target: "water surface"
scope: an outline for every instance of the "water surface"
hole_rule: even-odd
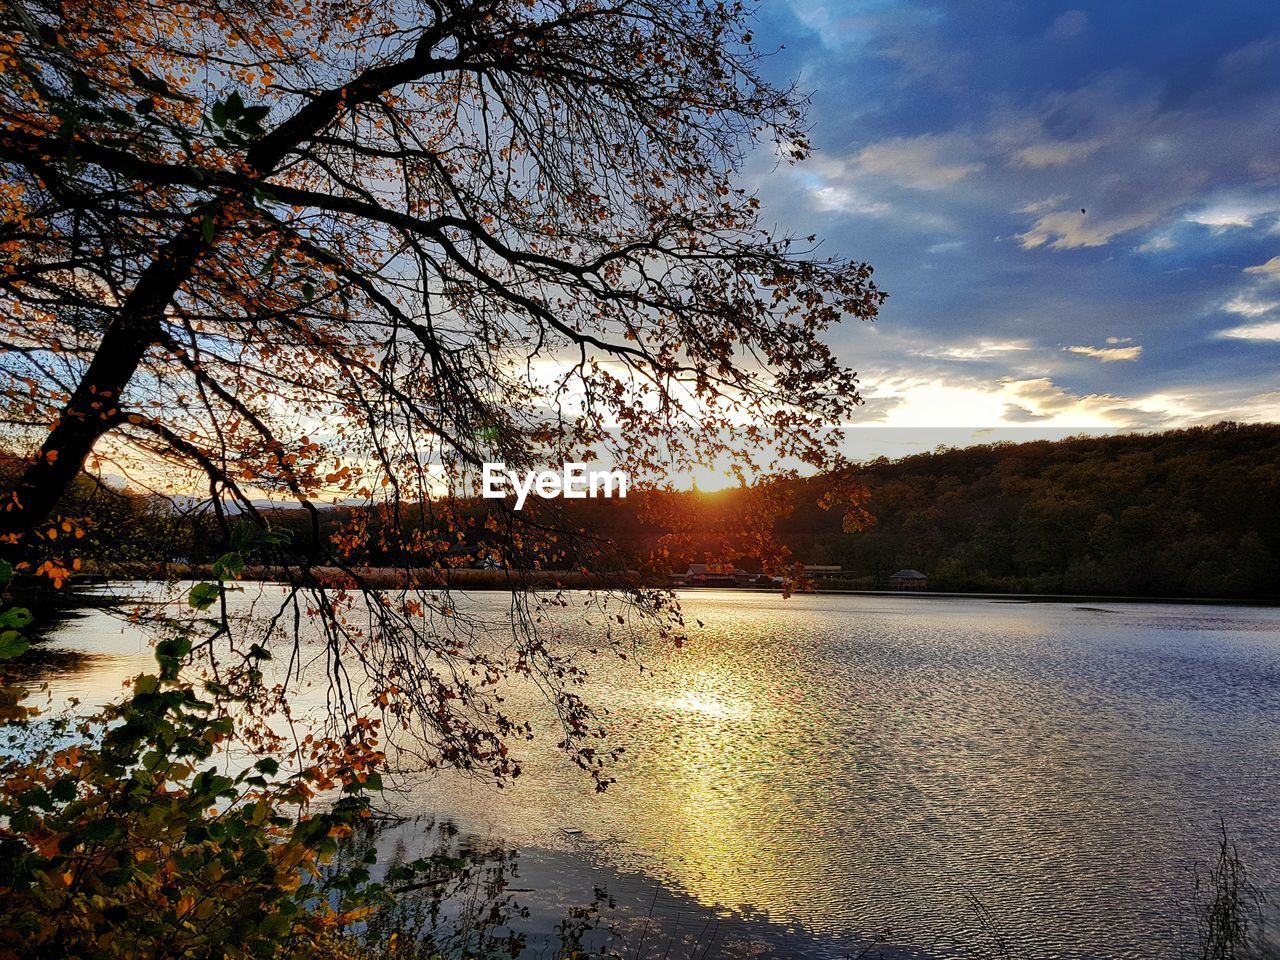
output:
[[[450,819],[470,834],[526,850],[544,905],[572,898],[576,887],[608,880],[638,903],[654,888],[689,917],[701,909],[731,917],[738,940],[759,939],[759,955],[854,956],[874,936],[920,956],[962,956],[991,931],[977,921],[975,897],[1020,955],[1039,957],[1167,957],[1176,952],[1194,863],[1212,857],[1218,817],[1225,819],[1261,889],[1280,891],[1280,610],[1164,604],[1028,603],[925,597],[803,596],[707,590],[683,595],[685,613],[703,622],[682,650],[642,643],[645,674],[630,661],[598,660],[587,696],[608,711],[614,738],[626,751],[614,786],[601,795],[542,738],[526,750],[524,775],[505,791],[450,775],[409,778],[399,809]],[[150,657],[145,639],[104,612],[93,612],[61,628],[52,645],[96,654],[48,677],[55,697],[107,698]],[[459,608],[502,624],[509,599],[483,592],[465,598]],[[719,946],[729,953],[746,950],[729,936]],[[551,712],[528,700],[548,725]]]

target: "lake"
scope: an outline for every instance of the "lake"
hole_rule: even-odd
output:
[[[1177,604],[1035,603],[954,598],[810,595],[793,597],[742,591],[692,591],[681,596],[687,618],[701,620],[685,647],[644,649],[645,673],[629,662],[599,661],[588,690],[626,751],[611,788],[601,795],[541,737],[526,751],[525,774],[506,790],[445,774],[409,777],[389,800],[398,810],[451,822],[466,836],[520,851],[519,884],[536,927],[604,885],[626,924],[652,911],[652,943],[715,925],[709,957],[854,957],[873,943],[887,957],[972,957],[1005,941],[1017,957],[1168,957],[1185,936],[1194,865],[1214,859],[1220,816],[1260,890],[1280,894],[1280,613],[1278,609]],[[55,702],[74,695],[92,704],[119,694],[121,680],[148,667],[147,640],[104,611],[91,611],[61,627],[45,646],[88,654],[83,658],[49,657],[45,673]],[[478,593],[460,599],[460,609],[500,624],[509,608],[506,595]],[[420,824],[395,830],[393,841],[413,848]]]

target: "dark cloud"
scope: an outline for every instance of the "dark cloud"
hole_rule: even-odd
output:
[[[769,214],[796,233],[827,237],[824,249],[871,261],[892,297],[872,335],[853,327],[838,340],[843,354],[868,376],[904,384],[963,381],[1000,399],[1007,420],[1023,422],[1073,414],[1131,420],[1134,426],[1227,416],[1280,418],[1280,374],[1273,359],[1280,322],[1280,270],[1267,267],[1280,251],[1280,8],[1269,4],[1113,3],[1045,5],[960,0],[947,4],[790,0],[762,6],[759,36],[786,44],[767,69],[813,90],[814,159],[798,168],[777,167],[765,156],[746,172],[761,185]],[[1010,400],[1001,381],[1042,382],[1043,396]]]

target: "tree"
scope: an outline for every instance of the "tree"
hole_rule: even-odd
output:
[[[734,184],[743,150],[766,141],[788,162],[807,154],[802,96],[763,81],[745,6],[696,0],[391,0],[305,3],[148,0],[125,7],[74,0],[14,0],[2,12],[0,345],[6,418],[34,453],[0,512],[0,536],[17,562],[60,529],[56,505],[82,467],[109,464],[153,480],[169,469],[198,475],[230,538],[232,512],[258,524],[253,551],[280,549],[258,504],[265,497],[296,499],[312,516],[310,552],[345,570],[343,585],[360,588],[360,574],[343,556],[367,531],[322,537],[317,506],[337,499],[378,505],[380,550],[444,559],[455,543],[432,532],[457,519],[451,496],[487,459],[522,465],[607,455],[636,474],[708,459],[750,437],[769,455],[823,465],[833,454],[826,426],[859,400],[855,380],[822,339],[843,318],[872,319],[882,299],[865,264],[816,257],[812,244],[766,230],[757,198]],[[376,683],[379,710],[413,720],[430,761],[518,773],[502,740],[527,728],[494,708],[491,679],[517,670],[549,677],[572,746],[588,731],[588,713],[563,682],[567,662],[532,630],[520,630],[512,653],[486,654],[424,624],[424,610],[448,617],[453,606],[444,593],[365,594],[372,623],[358,629],[310,562],[297,565],[287,603],[321,614],[338,717],[362,708],[344,665],[354,659]],[[464,537],[512,569],[595,564],[601,543],[567,536],[543,510],[507,511]],[[638,590],[630,599],[648,613],[663,607],[658,595]],[[219,570],[233,578],[242,543]],[[596,768],[594,751],[575,748],[579,763]]]

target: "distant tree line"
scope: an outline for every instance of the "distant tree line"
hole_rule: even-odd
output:
[[[870,495],[864,505],[876,523],[860,532],[847,534],[809,497],[798,497],[795,511],[779,524],[779,537],[805,561],[839,564],[860,584],[878,583],[905,566],[928,574],[930,589],[1164,596],[1249,597],[1280,595],[1280,426],[1225,424],[1160,433],[997,444],[922,454],[895,461],[876,460],[858,472]]]
[[[881,588],[892,573],[905,567],[925,572],[932,590],[1168,596],[1263,597],[1280,595],[1280,426],[1224,424],[1169,432],[986,445],[862,463],[850,476],[824,475],[781,483],[770,491],[638,492],[626,499],[559,502],[562,529],[606,543],[624,563],[653,574],[682,570],[690,561],[723,560],[756,572],[764,566],[751,539],[762,511],[772,511],[774,539],[793,562],[841,565],[843,576],[827,585]],[[83,475],[59,509],[65,515],[86,517],[84,555],[101,570],[118,564],[210,564],[226,549],[226,532],[208,511],[177,509],[171,501],[111,489]],[[431,512],[408,503],[393,524],[378,510],[336,506],[320,513],[323,538],[346,538],[353,561],[373,566],[478,566],[507,563],[492,527],[501,513],[487,500],[462,504],[448,531],[434,529]],[[312,516],[302,509],[269,510],[274,527],[291,535],[294,551],[304,555],[312,538]],[[849,496],[832,494],[854,484],[862,523],[844,524]],[[390,530],[418,532],[412,539],[388,537]],[[555,567],[554,550],[544,562]]]

